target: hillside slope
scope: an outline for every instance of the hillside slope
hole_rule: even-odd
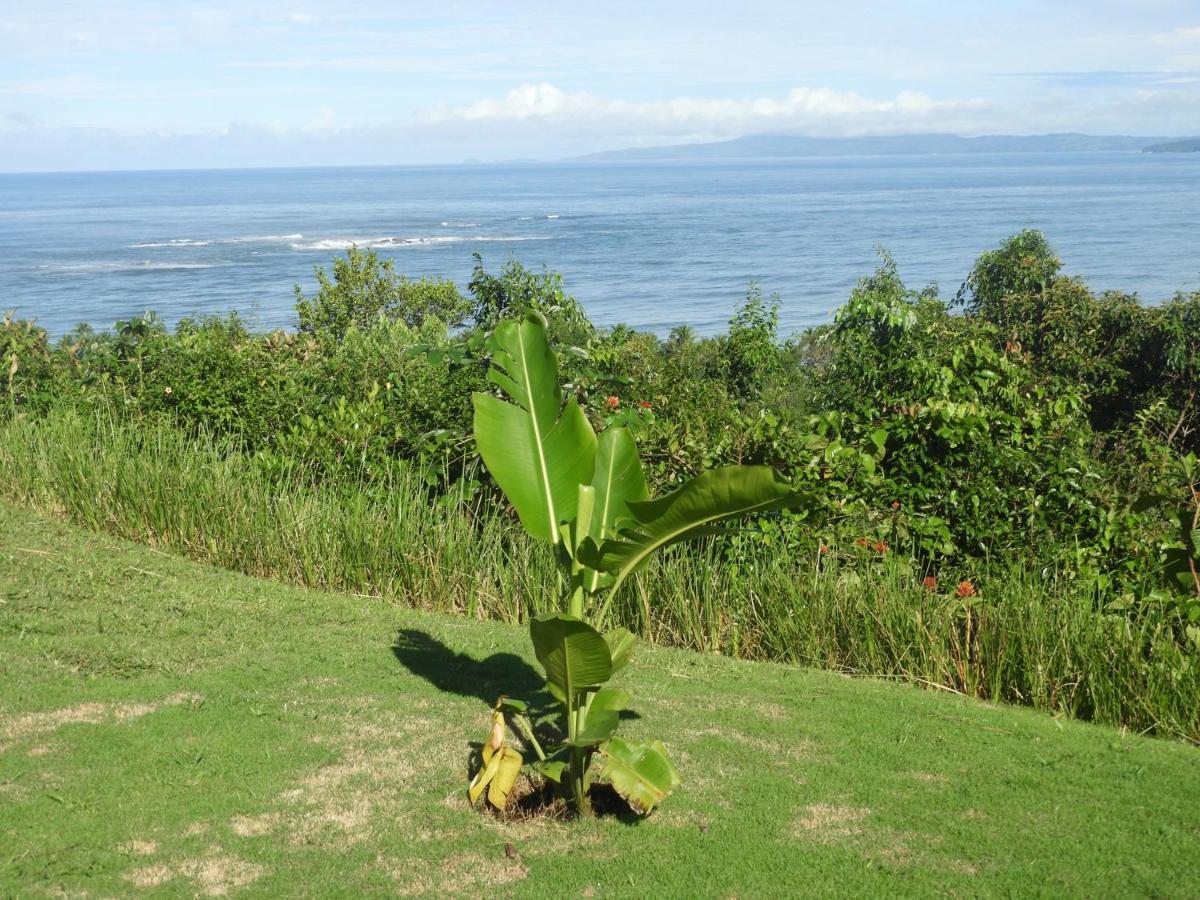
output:
[[[500,691],[528,695],[539,683],[522,629],[404,610],[367,598],[321,594],[238,576],[0,505],[0,895],[173,893],[336,896],[361,894],[574,896],[1191,895],[1200,894],[1194,851],[1200,836],[1200,752],[1189,746],[891,684],[787,667],[642,647],[626,679],[641,717],[623,725],[631,735],[664,737],[676,757],[685,782],[654,817],[632,825],[619,821],[501,823],[466,807],[464,772],[469,743],[484,735],[487,705]]]

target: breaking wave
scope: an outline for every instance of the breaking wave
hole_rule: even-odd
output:
[[[371,249],[378,248],[396,248],[415,247],[466,242],[515,242],[549,240],[547,236],[467,236],[441,235],[422,237],[398,237],[388,236],[380,237],[336,238],[324,239],[307,242],[292,242],[291,247],[296,250],[311,251],[336,250],[346,250],[352,247]]]

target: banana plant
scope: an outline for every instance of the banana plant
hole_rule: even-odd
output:
[[[607,684],[630,661],[636,640],[626,628],[603,630],[620,587],[656,552],[680,541],[718,533],[732,519],[799,504],[802,495],[772,469],[761,466],[732,466],[707,471],[665,496],[651,499],[633,435],[625,427],[609,427],[598,436],[574,397],[564,398],[556,356],[547,339],[545,319],[536,311],[498,325],[487,345],[491,358],[487,377],[497,391],[473,394],[475,440],[484,463],[530,535],[554,546],[560,565],[558,611],[533,617],[529,625],[534,652],[546,674],[547,688],[561,707],[562,743],[545,751],[537,741],[522,702],[503,698],[492,715],[509,714],[537,758],[528,762],[530,769],[560,786],[576,812],[590,814],[589,788],[596,781],[607,783],[639,814],[648,815],[680,781],[662,741],[640,742],[616,737],[621,713],[631,701],[627,691]],[[479,780],[491,766],[493,779],[504,769],[507,780],[516,749],[495,747],[494,727],[491,751],[471,790],[472,803],[483,796]],[[502,807],[508,790],[499,790],[495,804]]]

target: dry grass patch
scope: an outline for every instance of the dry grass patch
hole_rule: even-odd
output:
[[[853,807],[824,804],[813,804],[806,807],[793,823],[792,831],[794,836],[825,843],[859,835],[864,832],[864,828],[860,823],[871,814],[871,810],[860,807]]]
[[[192,693],[177,693],[157,702],[141,703],[109,703],[91,702],[54,710],[41,711],[13,717],[0,722],[0,738],[7,742],[0,745],[0,752],[4,752],[19,741],[53,732],[62,727],[75,724],[94,724],[125,723],[142,717],[165,707],[201,702],[202,698]]]
[[[511,859],[501,850],[494,855],[487,856],[477,851],[470,851],[450,857],[434,868],[413,864],[394,868],[391,873],[398,883],[397,896],[419,896],[424,895],[441,897],[475,895],[522,880],[528,876],[530,870],[517,858]]]
[[[152,840],[132,840],[122,845],[119,849],[131,855],[142,856],[151,856],[158,852],[159,846],[157,842]]]
[[[237,835],[243,837],[255,837],[268,834],[278,826],[281,816],[277,813],[268,813],[255,816],[236,816],[230,822],[230,828]]]
[[[177,879],[185,879],[194,883],[196,893],[206,896],[223,896],[233,890],[245,887],[257,880],[264,874],[265,870],[262,866],[228,855],[215,848],[211,848],[203,857],[172,863],[159,863],[138,868],[126,873],[125,879],[137,887],[145,889],[159,887]]]

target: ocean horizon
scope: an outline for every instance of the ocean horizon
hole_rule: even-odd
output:
[[[61,335],[82,321],[100,329],[152,309],[172,324],[182,318],[237,311],[262,330],[295,327],[294,286],[315,287],[314,266],[325,266],[352,245],[375,249],[405,275],[451,277],[465,290],[476,252],[493,271],[513,257],[533,269],[555,269],[598,324],[623,323],[662,334],[683,323],[704,334],[722,330],[752,281],[779,295],[781,328],[786,334],[826,321],[887,249],[910,288],[936,284],[944,297],[955,293],[977,256],[1025,227],[1042,230],[1063,259],[1065,272],[1081,276],[1093,290],[1134,293],[1151,304],[1200,287],[1200,154],[1078,152],[812,158],[731,161],[556,163],[0,174],[0,288],[3,308]]]

